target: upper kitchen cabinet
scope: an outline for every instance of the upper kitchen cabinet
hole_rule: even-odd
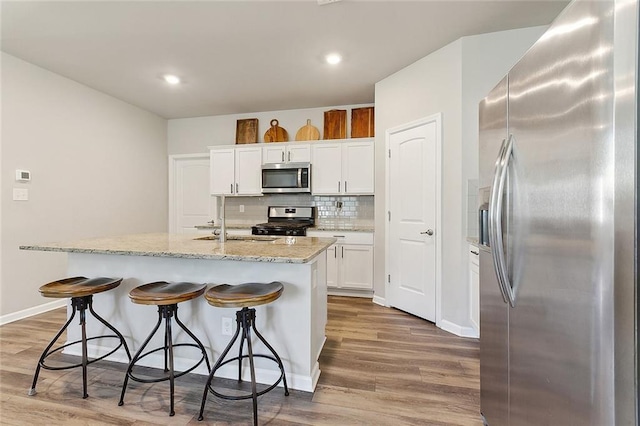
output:
[[[262,153],[261,147],[253,146],[249,147],[210,147],[210,162],[211,166],[210,177],[210,189],[211,195],[242,195],[246,196],[255,195],[261,195],[261,175]]]
[[[298,163],[301,162],[310,162],[311,154],[311,149],[309,143],[295,143],[293,144],[270,144],[262,148],[262,160],[263,164],[285,163],[294,162]]]
[[[374,191],[374,144],[373,139],[368,139],[356,142],[350,141],[316,144],[312,145],[312,193],[316,195],[372,195]]]

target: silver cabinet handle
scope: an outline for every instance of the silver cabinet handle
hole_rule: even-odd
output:
[[[473,251],[474,250],[470,251],[471,253],[475,255],[479,255],[479,252]]]
[[[344,188],[344,192],[346,193],[348,192],[347,185],[347,181],[343,182],[345,183]]]
[[[236,194],[238,194],[238,188],[239,190],[238,183],[235,184],[236,190]]]
[[[285,156],[284,151],[281,152],[282,156],[282,162],[286,161],[285,160]]]
[[[231,183],[230,186],[230,193],[233,194],[233,183]]]
[[[342,246],[341,249],[341,257],[344,258],[344,246]]]
[[[290,163],[291,159],[291,152],[288,152],[288,160]]]
[[[421,234],[425,234],[431,236],[435,233],[434,232],[432,229],[429,229],[427,230],[419,233]]]
[[[334,248],[334,258],[338,259],[337,258],[337,248],[338,247]]]
[[[342,235],[333,235],[334,238],[343,238],[346,236]]]
[[[338,181],[338,193],[340,192],[341,188],[341,183],[342,182]]]

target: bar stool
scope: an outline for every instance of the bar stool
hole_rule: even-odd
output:
[[[72,311],[70,317],[46,347],[39,359],[31,388],[28,392],[29,397],[35,395],[37,382],[41,368],[49,370],[64,370],[78,367],[82,367],[83,373],[83,398],[87,398],[87,365],[103,359],[117,351],[123,345],[129,360],[131,356],[125,340],[121,333],[114,327],[96,313],[93,308],[93,295],[110,290],[119,286],[122,280],[102,277],[98,278],[72,277],[48,283],[40,287],[39,291],[44,297],[61,298],[71,298]],[[51,355],[59,352],[63,349],[81,342],[82,358],[80,363],[64,366],[56,367],[45,364],[45,360]],[[119,344],[107,354],[95,359],[88,360],[87,342],[96,339],[110,339],[115,338],[119,340]],[[54,349],[51,349],[75,317],[77,311],[79,315],[82,336],[80,340],[65,344]],[[112,331],[115,335],[104,335],[87,338],[86,327],[86,312],[87,308],[91,315]]]
[[[236,328],[235,333],[211,371],[205,387],[198,420],[202,421],[207,396],[209,392],[223,399],[232,400],[253,399],[253,415],[254,425],[258,425],[257,397],[273,390],[282,380],[286,397],[289,395],[283,363],[274,349],[257,330],[255,324],[255,306],[271,303],[279,298],[283,291],[283,285],[279,282],[272,282],[267,284],[257,283],[248,283],[237,285],[222,284],[211,288],[205,294],[206,300],[213,306],[227,308],[242,308],[236,312]],[[223,394],[213,389],[211,383],[217,370],[225,364],[238,360],[238,382],[242,382],[242,361],[245,357],[249,359],[251,378],[251,394],[233,395]],[[255,357],[270,359],[278,365],[281,373],[279,378],[265,389],[258,392],[256,386],[254,362]],[[273,355],[254,354],[251,339],[251,329],[260,340]],[[242,333],[238,356],[224,360],[240,334],[241,329]],[[246,341],[248,355],[243,355],[243,346]]]
[[[119,406],[124,405],[124,398],[128,383],[128,379],[144,383],[155,383],[168,380],[170,384],[170,416],[174,416],[174,379],[182,376],[192,371],[205,361],[208,371],[210,371],[210,366],[206,351],[202,343],[178,318],[178,303],[194,299],[202,295],[206,289],[206,285],[186,282],[172,283],[161,281],[142,285],[131,290],[129,296],[133,303],[158,306],[158,319],[152,331],[138,350],[129,364],[124,381]],[[133,371],[136,364],[139,360],[159,351],[164,351],[164,372],[169,374],[163,377],[146,379],[136,376]],[[174,351],[175,347],[194,347],[200,349],[202,356],[194,365],[185,371],[176,374],[174,370]],[[195,343],[184,343],[174,344],[171,330],[172,318],[174,318],[179,327],[188,334]],[[143,352],[160,327],[163,317],[165,321],[164,346]]]

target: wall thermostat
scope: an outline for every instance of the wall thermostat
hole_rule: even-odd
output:
[[[21,182],[27,182],[31,180],[31,175],[30,171],[24,170],[16,170],[16,181]]]

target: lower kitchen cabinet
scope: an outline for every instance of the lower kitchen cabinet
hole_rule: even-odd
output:
[[[339,240],[327,250],[327,284],[329,291],[336,290],[333,294],[358,295],[370,295],[373,288],[373,233],[350,232],[337,234],[329,231],[308,231],[307,236],[326,237],[333,237]],[[341,289],[348,293],[340,293]]]

